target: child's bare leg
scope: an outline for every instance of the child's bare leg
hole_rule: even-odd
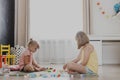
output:
[[[69,72],[70,71],[71,73],[71,71],[74,72],[82,73],[86,73],[85,66],[83,66],[79,64],[71,62],[67,64],[67,68]]]
[[[33,66],[28,64],[28,65],[25,66],[24,69],[25,72],[31,72],[35,71]]]
[[[33,66],[35,71],[40,71],[38,67],[34,66]]]
[[[39,67],[39,68],[35,66],[34,67],[35,71],[43,71],[47,69],[43,67]]]

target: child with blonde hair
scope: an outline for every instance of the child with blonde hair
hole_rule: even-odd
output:
[[[80,48],[80,52],[76,59],[75,59],[70,62],[65,64],[63,67],[64,70],[67,70],[68,73],[72,73],[76,72],[84,74],[97,74],[98,72],[98,62],[97,55],[94,48],[92,44],[89,43],[89,38],[88,37],[84,32],[80,31],[76,34],[76,39],[78,47],[79,50]]]
[[[25,51],[23,52],[20,58],[19,67],[20,65],[20,70],[26,72],[40,71],[46,70],[45,69],[45,68],[40,66],[40,65],[37,64],[33,57],[33,54],[37,51],[35,50],[39,49],[39,43],[38,45],[37,41],[30,39],[30,40]]]

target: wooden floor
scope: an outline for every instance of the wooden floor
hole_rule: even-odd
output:
[[[99,76],[95,76],[85,75],[80,74],[72,75],[73,76],[69,79],[72,80],[120,80],[120,65],[102,65],[104,66],[99,66]],[[0,76],[0,80],[21,80],[25,80],[23,76],[19,76],[19,78],[15,76],[16,77],[12,76],[10,78],[6,79],[3,78],[5,77],[1,76]]]

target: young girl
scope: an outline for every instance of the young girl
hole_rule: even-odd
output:
[[[63,66],[63,68],[65,71],[66,69],[68,73],[72,73],[76,72],[84,74],[91,74],[96,73],[97,75],[98,69],[98,62],[97,55],[93,46],[93,44],[92,46],[89,42],[89,39],[85,33],[80,31],[80,33],[79,31],[76,35],[76,39],[78,47],[79,50],[80,48],[80,52],[76,59],[75,59],[68,63]]]
[[[20,65],[20,70],[23,71],[27,72],[40,71],[45,70],[45,68],[38,65],[33,58],[33,53],[36,52],[36,51],[39,47],[39,43],[38,45],[37,41],[30,39],[30,41],[27,46],[29,46],[27,48],[22,54],[20,58],[19,67]]]

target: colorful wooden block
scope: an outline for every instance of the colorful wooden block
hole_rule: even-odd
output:
[[[6,63],[9,65],[10,65],[10,61],[12,62],[13,66],[15,62],[15,58],[17,56],[10,54],[10,45],[0,45],[0,67],[2,67],[2,61],[4,61],[4,64],[6,64]],[[3,53],[5,53],[4,55]],[[12,61],[11,60],[12,60]]]

